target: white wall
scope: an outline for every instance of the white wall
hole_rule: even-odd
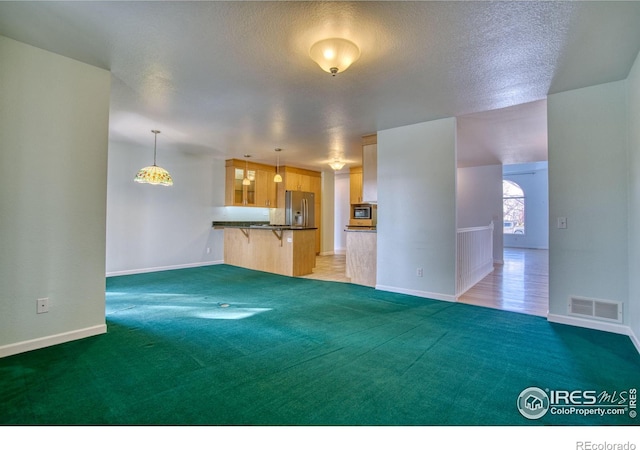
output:
[[[640,58],[638,56],[627,80],[627,92],[629,108],[629,182],[629,218],[628,241],[629,263],[629,313],[628,318],[630,327],[635,336],[635,344],[640,352],[640,275],[640,237],[637,232],[640,228]]]
[[[493,258],[495,263],[503,263],[503,239],[502,166],[498,165],[489,165],[457,169],[457,218],[458,228],[485,226],[494,221],[493,247]]]
[[[508,165],[503,167],[504,179],[515,182],[522,188],[525,194],[525,234],[504,234],[504,247],[543,249],[548,249],[549,234],[548,177],[548,163],[545,161],[534,163]]]
[[[0,356],[16,353],[105,332],[105,225],[110,74],[106,71],[51,53],[0,36],[0,144]],[[48,313],[36,314],[36,299],[49,297],[50,309]]]
[[[445,300],[455,300],[456,253],[456,122],[452,117],[378,132],[378,180],[377,289],[392,291]],[[424,275],[420,278],[416,274],[416,268],[422,268]]]
[[[109,149],[107,236],[106,268],[108,275],[113,275],[215,264],[223,262],[223,231],[212,229],[212,221],[229,221],[246,220],[269,221],[269,208],[224,207],[225,175],[225,162],[203,153],[184,151],[180,143],[173,142],[170,136],[158,135],[158,164],[170,172],[175,184],[170,187],[139,184],[132,181],[139,168],[153,163],[153,134],[149,131],[149,144],[111,141]]]
[[[549,205],[551,227],[549,236],[550,294],[549,310],[552,315],[566,316],[569,296],[573,295],[624,302],[624,311],[628,311],[629,285],[627,195],[628,183],[626,82],[615,82],[552,95],[548,97],[549,183],[550,200]],[[567,229],[557,229],[555,224],[558,217],[567,217]],[[629,316],[625,315],[625,323],[629,324]]]
[[[346,237],[345,226],[349,224],[350,208],[350,176],[348,172],[345,173],[337,173],[335,176],[335,190],[334,201],[335,209],[334,232],[334,252],[337,254],[344,254],[346,251]]]

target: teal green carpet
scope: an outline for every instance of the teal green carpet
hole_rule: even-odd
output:
[[[640,386],[640,357],[628,337],[549,323],[543,318],[377,291],[362,286],[284,277],[223,265],[111,278],[107,279],[107,334],[0,359],[0,424],[15,424],[395,425],[566,425],[639,424],[627,414],[610,416],[551,415],[535,420],[525,419],[515,407],[519,394],[527,387],[555,390],[627,391]]]

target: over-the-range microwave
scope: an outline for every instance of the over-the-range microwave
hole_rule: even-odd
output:
[[[351,212],[349,224],[351,226],[360,226],[375,227],[377,224],[377,204],[351,204]]]

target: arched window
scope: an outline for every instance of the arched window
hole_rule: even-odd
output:
[[[523,189],[515,182],[508,180],[503,180],[503,210],[504,232],[506,234],[525,234],[525,197]]]

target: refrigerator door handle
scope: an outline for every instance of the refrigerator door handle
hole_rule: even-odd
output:
[[[303,200],[303,209],[304,219],[303,226],[306,227],[308,226],[308,205],[307,200],[305,197]]]

